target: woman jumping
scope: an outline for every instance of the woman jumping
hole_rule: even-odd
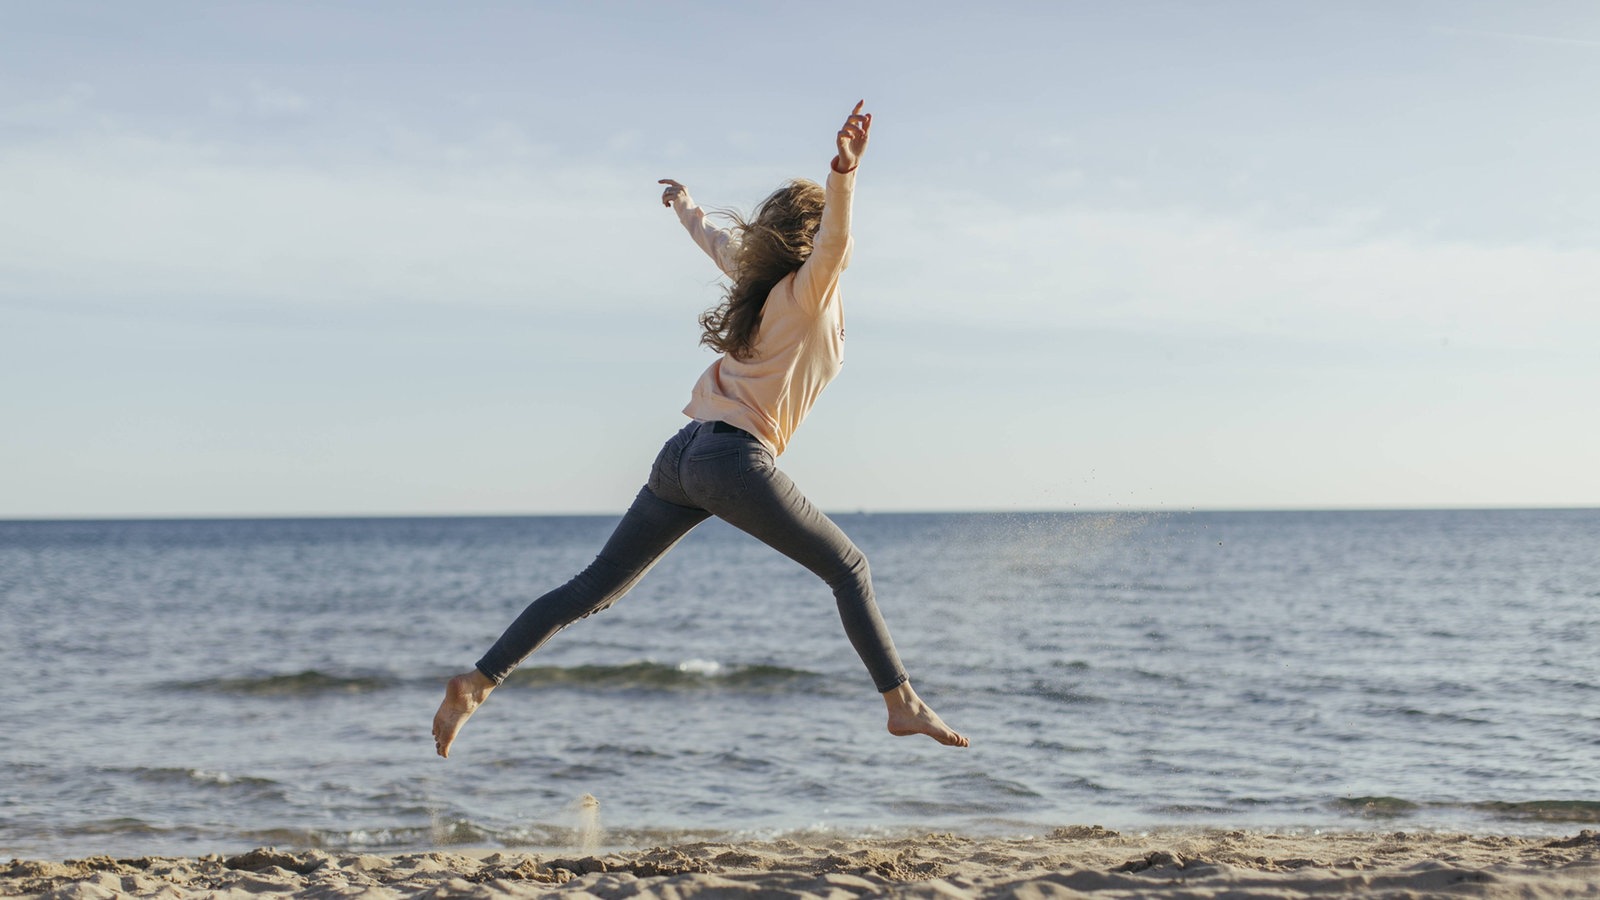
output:
[[[702,343],[722,354],[700,378],[684,411],[693,420],[663,446],[644,486],[595,560],[572,580],[531,603],[478,662],[475,669],[450,679],[432,726],[438,754],[445,757],[466,720],[526,657],[569,623],[612,605],[694,526],[714,515],[754,536],[822,578],[833,591],[845,631],[887,704],[889,732],[896,735],[926,734],[942,744],[965,747],[969,740],[947,726],[914,692],[877,607],[865,556],[830,519],[816,509],[774,464],[826,385],[838,374],[842,362],[843,322],[839,283],[851,249],[850,221],[855,172],[868,143],[871,120],[860,102],[839,131],[825,188],[806,180],[792,180],[764,200],[749,223],[737,218],[731,231],[713,227],[679,182],[664,178],[663,204],[672,207],[695,241],[733,282],[721,304],[701,315]]]

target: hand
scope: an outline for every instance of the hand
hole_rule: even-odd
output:
[[[872,117],[870,113],[863,114],[864,100],[858,102],[837,135],[838,154],[833,164],[836,171],[848,171],[856,167],[867,146]]]
[[[663,206],[670,207],[681,196],[687,196],[687,190],[683,184],[671,179],[661,179],[657,182],[668,186],[664,191],[662,197]]]

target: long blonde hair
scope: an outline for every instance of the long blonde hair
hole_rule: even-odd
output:
[[[766,298],[777,283],[798,269],[812,253],[815,235],[820,225],[825,195],[820,185],[805,179],[793,179],[772,193],[757,208],[752,222],[731,211],[722,213],[734,221],[734,233],[739,242],[733,282],[719,305],[702,313],[699,320],[703,330],[700,343],[740,360],[748,359],[753,351]]]

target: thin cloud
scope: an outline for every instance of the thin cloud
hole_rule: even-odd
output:
[[[48,95],[23,100],[0,103],[0,126],[46,127],[57,128],[64,124],[82,121],[91,113],[96,90],[88,84],[75,83]]]
[[[37,146],[0,149],[0,190],[13,214],[0,220],[0,304],[148,303],[207,297],[212,304],[356,304],[404,300],[432,304],[540,305],[553,296],[649,296],[652,269],[666,262],[676,222],[660,209],[654,178],[586,166],[545,167],[535,175],[505,153],[486,152],[480,166],[437,166],[426,160],[358,165],[261,164],[224,147],[122,134],[98,137],[93,144],[70,139]],[[616,244],[631,246],[639,265],[616,269]]]
[[[338,168],[255,164],[216,147],[125,137],[0,151],[0,189],[16,214],[0,222],[0,303],[69,305],[90,297],[117,304],[206,298],[210,304],[357,305],[375,302],[538,308],[571,296],[643,311],[666,291],[655,273],[681,273],[692,290],[709,280],[700,260],[682,253],[673,217],[659,208],[652,172],[550,164],[537,172],[489,149],[471,166],[440,167],[414,160]],[[1600,281],[1600,252],[1514,243],[1463,243],[1370,231],[1362,210],[1325,227],[1287,229],[1227,216],[1073,207],[1023,211],[989,199],[946,200],[948,214],[929,219],[925,205],[864,198],[858,228],[861,245],[872,248],[852,274],[852,285],[880,311],[955,322],[968,321],[980,296],[987,314],[1060,325],[1085,323],[1228,333],[1318,334],[1347,341],[1444,338],[1487,345],[1564,349],[1599,325],[1591,288]],[[968,252],[931,266],[929,248],[958,246]],[[709,184],[702,201],[756,194]],[[616,267],[619,246],[635,264]]]
[[[1093,322],[1111,326],[1216,334],[1315,334],[1331,340],[1384,343],[1446,338],[1476,345],[1557,350],[1581,346],[1580,335],[1600,326],[1591,295],[1600,278],[1600,252],[1513,243],[1472,243],[1367,231],[1359,211],[1333,226],[1284,229],[1224,216],[1147,211],[1068,208],[1044,212],[1023,212],[976,200],[955,206],[954,214],[929,223],[911,208],[880,209],[862,223],[859,241],[876,249],[857,275],[871,278],[878,309],[957,323],[972,317],[972,297],[983,297],[986,314],[1062,326]],[[925,247],[962,246],[970,252],[929,267]]]
[[[294,115],[307,111],[310,107],[310,103],[304,96],[282,87],[270,85],[255,79],[249,86],[253,111],[259,115]]]
[[[1493,38],[1532,43],[1558,44],[1600,47],[1600,40],[1505,32],[1473,30],[1448,27],[1439,27],[1434,30],[1442,33],[1463,36]]]

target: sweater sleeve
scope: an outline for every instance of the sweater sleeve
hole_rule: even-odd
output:
[[[852,245],[851,220],[855,170],[842,174],[830,169],[825,186],[825,202],[821,223],[813,242],[812,253],[795,275],[794,293],[798,306],[809,311],[818,311],[829,297],[837,296],[836,286],[842,273],[847,266]]]
[[[674,208],[681,222],[697,245],[714,261],[722,272],[731,278],[735,277],[738,244],[729,230],[717,228],[708,222],[705,211],[696,205],[685,190],[674,202]]]

